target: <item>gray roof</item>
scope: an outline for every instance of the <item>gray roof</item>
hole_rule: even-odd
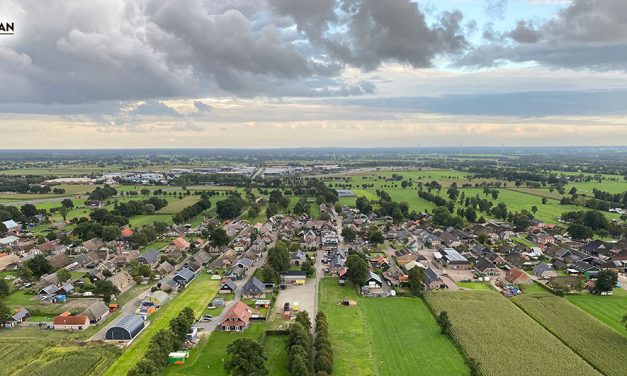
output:
[[[441,251],[441,252],[444,256],[448,262],[468,262],[468,261],[465,257],[458,253],[455,249],[451,248],[446,248]]]
[[[538,263],[533,269],[534,274],[536,275],[540,275],[545,272],[553,270],[553,268],[551,265],[544,263]]]
[[[90,305],[82,314],[89,317],[90,321],[95,322],[99,321],[110,309],[101,301],[97,301]]]
[[[186,267],[178,271],[174,277],[175,278],[177,277],[185,279],[188,282],[192,280],[195,276],[195,273]]]
[[[156,264],[160,259],[160,254],[157,250],[151,249],[140,256],[137,260],[139,263],[150,264]]]
[[[487,258],[481,257],[480,257],[477,262],[475,266],[477,270],[482,271],[483,271],[489,268],[495,268],[495,265],[491,262],[486,259]]]
[[[299,250],[293,253],[292,252],[291,259],[294,260],[301,260],[306,261],[307,259],[307,255],[303,252]]]
[[[239,260],[236,265],[241,265],[248,268],[252,266],[253,262],[253,261],[247,258],[243,258]]]
[[[265,290],[265,285],[260,280],[253,276],[244,286],[243,288],[243,292],[248,293],[263,293]]]
[[[56,294],[59,289],[58,288],[56,285],[51,284],[41,289],[39,292],[41,294],[42,292],[47,295],[51,295]]]
[[[426,280],[427,284],[429,284],[434,281],[440,278],[439,277],[431,268],[426,268],[425,271]]]
[[[380,276],[375,273],[371,271],[369,271],[369,275],[367,279],[367,281],[374,279],[376,281],[381,285],[383,284],[383,283]]]
[[[225,279],[222,284],[223,285],[226,285],[230,290],[234,292],[237,289],[237,285],[230,279]],[[221,290],[222,288],[222,286],[221,285]]]
[[[121,318],[115,325],[108,329],[104,337],[109,340],[130,340],[134,338],[144,327],[144,323],[143,319],[139,316],[135,315],[128,315]]]
[[[22,308],[12,316],[12,319],[15,321],[21,321],[27,316],[30,314],[28,310],[26,308]]]

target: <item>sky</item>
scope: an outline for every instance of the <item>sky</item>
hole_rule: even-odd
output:
[[[475,146],[627,146],[627,0],[229,0],[89,0],[0,0],[0,23],[13,22],[16,34],[0,36],[0,149],[63,148],[225,148]]]

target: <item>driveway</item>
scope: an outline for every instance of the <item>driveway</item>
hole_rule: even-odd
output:
[[[88,340],[95,341],[104,340],[105,338],[106,331],[110,328],[116,325],[122,318],[128,314],[134,314],[139,305],[147,294],[150,293],[151,287],[147,287],[147,289],[143,291],[136,296],[119,309],[120,313],[119,317],[113,320],[108,324],[102,328],[94,335]]]

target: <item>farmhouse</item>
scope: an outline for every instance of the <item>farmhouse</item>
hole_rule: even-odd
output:
[[[128,315],[121,318],[117,323],[117,324],[108,329],[105,335],[105,340],[126,341],[131,341],[144,329],[145,325],[144,320],[140,316],[132,315]]]
[[[300,266],[305,262],[307,261],[307,255],[303,252],[299,250],[293,253],[292,252],[290,263],[291,265]]]
[[[81,315],[71,316],[67,316],[59,315],[54,318],[53,323],[54,330],[69,330],[74,331],[87,329],[90,325],[90,320],[88,316]]]
[[[370,288],[381,288],[383,285],[383,283],[380,276],[375,273],[369,270],[369,274],[366,280],[365,285],[369,287]]]
[[[172,278],[175,282],[181,285],[185,286],[195,279],[196,275],[193,271],[188,268],[183,268],[177,272]]]
[[[250,320],[252,313],[250,309],[247,305],[240,301],[238,301],[226,314],[224,319],[220,325],[221,330],[227,331],[231,331],[240,332],[244,330],[249,326]]]
[[[178,237],[178,238],[172,241],[171,244],[173,246],[177,249],[180,250],[185,250],[189,248],[190,244],[187,240],[182,237]]]
[[[121,271],[106,279],[109,281],[123,293],[135,284],[135,281],[129,273],[125,271]]]
[[[265,297],[265,285],[260,280],[253,276],[243,287],[242,291],[243,297],[248,298],[252,298],[256,299]]]
[[[159,252],[153,249],[151,249],[137,258],[137,262],[141,264],[145,264],[150,266],[153,267],[159,263],[161,257]]]
[[[219,293],[224,294],[230,293],[234,293],[235,292],[237,287],[235,283],[230,279],[225,279],[221,282],[220,286]]]
[[[425,280],[426,288],[429,290],[444,289],[448,288],[447,284],[430,268],[425,269]]]
[[[12,267],[13,266],[17,265],[20,259],[18,255],[12,254],[1,253],[0,256],[0,271],[2,271]]]
[[[492,263],[485,258],[484,257],[480,257],[477,262],[475,266],[475,269],[480,273],[490,276],[498,275],[499,273],[499,269]]]
[[[89,318],[90,323],[97,323],[104,319],[108,318],[109,312],[109,308],[101,301],[97,301],[89,306],[82,314],[83,315]]]
[[[529,276],[521,269],[517,268],[514,268],[509,271],[508,271],[506,276],[506,280],[514,284],[529,284],[533,283],[533,282]]]
[[[533,271],[534,275],[540,278],[547,279],[552,278],[557,276],[557,272],[555,271],[551,265],[544,263],[538,263],[533,269]]]

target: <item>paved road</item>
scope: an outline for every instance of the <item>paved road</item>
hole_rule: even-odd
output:
[[[132,299],[119,309],[121,313],[118,318],[114,319],[108,324],[102,328],[93,336],[88,340],[92,341],[105,340],[105,335],[107,330],[117,324],[120,319],[128,314],[133,314],[136,310],[143,299],[150,291],[152,286],[151,286],[144,290]]]

